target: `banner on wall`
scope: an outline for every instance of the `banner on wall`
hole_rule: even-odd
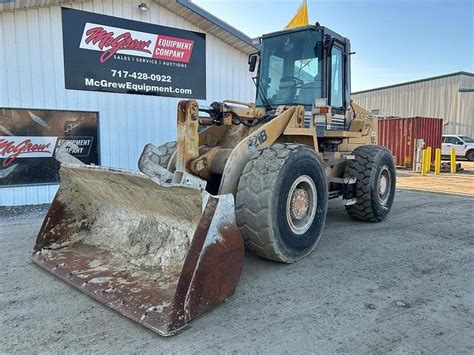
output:
[[[202,99],[206,99],[206,77],[205,34],[114,17],[62,7],[63,45],[64,51],[65,89],[86,90],[108,92]]]
[[[73,143],[78,147],[72,150],[68,149],[69,153],[86,163],[99,165],[97,118],[97,113],[91,112],[58,111],[40,110],[16,109],[2,108],[0,112],[0,187],[8,187],[14,185],[32,185],[59,182],[59,164],[54,157],[55,150],[63,143],[68,141]]]

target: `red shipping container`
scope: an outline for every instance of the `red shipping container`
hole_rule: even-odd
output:
[[[415,143],[415,139],[423,139],[425,143],[425,147],[432,147],[432,152],[431,157],[433,162],[435,158],[435,149],[441,147],[443,124],[443,119],[439,118],[423,117],[409,117],[405,118],[390,118],[378,120],[378,144],[386,147],[390,149],[395,157],[397,166],[409,168],[412,167]]]

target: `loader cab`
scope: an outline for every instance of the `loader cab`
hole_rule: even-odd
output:
[[[256,82],[257,86],[257,93],[256,102],[257,106],[274,107],[280,105],[304,105],[306,110],[310,110],[316,99],[327,98],[328,105],[332,107],[332,114],[344,114],[350,103],[350,41],[328,29],[317,24],[294,29],[276,32],[262,36],[261,41],[260,52],[250,55],[249,60],[250,69],[255,69],[256,60],[259,59]]]

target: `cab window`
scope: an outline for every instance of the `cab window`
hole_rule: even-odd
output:
[[[284,59],[275,55],[271,55],[269,63],[269,77],[266,84],[268,88],[267,95],[270,97],[272,97],[278,93],[279,84],[283,76]]]
[[[337,108],[342,108],[343,106],[343,54],[341,49],[335,46],[332,48],[331,59],[331,99],[330,106]]]
[[[262,54],[258,82],[257,98],[256,102],[257,106],[273,105],[292,105],[299,104],[307,106],[311,106],[316,98],[322,98],[323,82],[322,69],[323,64],[322,41],[322,32],[312,30],[304,30],[291,33],[284,36],[274,36],[263,39],[261,49]]]

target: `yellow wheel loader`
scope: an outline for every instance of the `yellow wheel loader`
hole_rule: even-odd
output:
[[[349,215],[358,221],[381,222],[390,211],[395,194],[395,169],[392,155],[386,148],[376,145],[376,117],[350,101],[350,41],[318,24],[262,36],[259,52],[249,56],[249,69],[256,74],[257,95],[255,104],[226,100],[201,108],[195,100],[180,101],[177,110],[177,140],[160,146],[146,145],[139,161],[139,172],[85,165],[59,147],[56,156],[61,163],[61,184],[38,235],[32,258],[35,263],[99,301],[164,336],[172,335],[184,328],[189,321],[220,304],[234,293],[242,269],[244,245],[251,251],[267,259],[285,263],[295,262],[313,251],[323,231],[329,198],[341,198]]]

